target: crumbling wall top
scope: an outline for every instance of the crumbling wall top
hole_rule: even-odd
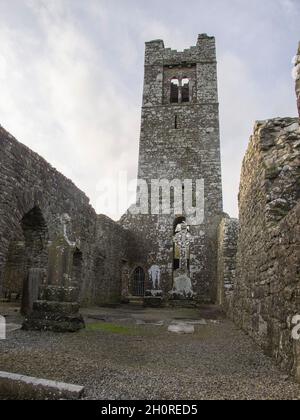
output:
[[[211,37],[206,34],[199,34],[196,45],[182,51],[174,50],[170,48],[165,48],[164,40],[154,40],[146,43],[146,65],[176,65],[184,63],[185,64],[194,64],[204,62],[212,62],[216,61],[216,53],[215,38]]]
[[[242,218],[245,215],[249,219],[249,204],[252,203],[250,208],[253,210],[253,218],[258,211],[254,204],[260,202],[261,206],[260,210],[263,214],[268,225],[272,226],[282,220],[291,210],[296,205],[300,198],[299,185],[300,133],[299,118],[277,118],[272,120],[260,121],[257,122],[243,163],[239,198],[240,204],[240,213]],[[260,195],[260,200],[253,196],[253,191]]]

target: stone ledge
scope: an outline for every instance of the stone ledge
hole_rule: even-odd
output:
[[[43,301],[36,301],[33,305],[33,310],[38,312],[47,313],[55,313],[56,316],[63,315],[67,316],[72,315],[77,315],[81,306],[78,303],[74,302],[65,302]]]
[[[168,306],[174,308],[181,308],[194,309],[198,307],[199,305],[199,303],[198,302],[194,300],[190,300],[186,299],[187,300],[181,299],[183,300],[169,300],[168,302]]]
[[[8,399],[25,400],[57,400],[61,399],[72,400],[79,400],[83,395],[84,391],[84,387],[42,379],[4,372],[0,372],[0,396]]]
[[[157,308],[164,306],[165,303],[163,297],[158,297],[160,296],[154,297],[156,296],[148,296],[144,298],[144,307],[148,307]]]
[[[45,314],[36,312],[32,314],[29,318],[25,319],[23,324],[22,329],[26,331],[48,331],[60,333],[74,333],[79,331],[85,328],[84,320],[80,314],[76,317],[68,316],[60,316],[54,313],[52,314]]]

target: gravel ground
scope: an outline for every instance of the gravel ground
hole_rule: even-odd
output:
[[[94,308],[83,311],[87,324],[87,330],[74,334],[60,334],[13,331],[8,334],[8,339],[0,342],[0,370],[82,385],[86,387],[85,399],[146,399],[172,400],[235,399],[300,399],[300,386],[291,380],[273,364],[272,360],[264,356],[251,339],[238,330],[213,307],[204,307],[200,310],[155,310],[127,306],[114,309]],[[195,333],[190,335],[178,335],[167,331],[169,324],[182,320],[189,322],[196,321]],[[7,321],[12,323],[21,322],[13,308],[0,306],[0,313],[7,315]],[[206,318],[206,325],[201,321]]]

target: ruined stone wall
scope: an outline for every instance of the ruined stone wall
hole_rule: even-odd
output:
[[[236,265],[237,247],[239,228],[239,221],[236,219],[232,219],[227,216],[222,221],[219,227],[218,240],[218,296],[217,300],[218,304],[226,310],[230,307],[230,303],[232,296],[233,289],[236,277]]]
[[[121,279],[124,266],[131,267],[131,259],[136,252],[134,248],[135,241],[130,241],[130,233],[126,231],[117,223],[104,216],[98,217],[89,203],[89,199],[69,180],[54,169],[41,157],[20,143],[2,128],[0,128],[0,290],[2,294],[7,291],[15,296],[22,294],[23,283],[28,263],[28,256],[24,251],[26,247],[31,247],[31,257],[30,268],[44,268],[51,278],[56,278],[59,270],[52,261],[53,253],[56,259],[55,243],[60,243],[63,229],[61,218],[64,214],[70,215],[70,223],[67,228],[68,240],[75,242],[80,254],[79,268],[74,260],[73,276],[80,282],[80,299],[83,304],[114,302],[121,299]],[[40,257],[42,241],[44,257]],[[31,226],[35,222],[38,226]]]
[[[96,251],[95,258],[95,283],[93,292],[94,296],[93,301],[97,304],[120,303],[122,299],[123,276],[125,276],[128,269],[129,273],[132,269],[132,259],[137,257],[134,248],[134,242],[131,238],[131,233],[123,228],[122,226],[103,215],[97,217]]]
[[[35,208],[39,209],[42,218],[45,223],[47,232],[47,241],[54,241],[57,236],[61,234],[61,216],[67,212],[71,219],[68,234],[71,241],[80,240],[80,250],[83,255],[83,261],[81,285],[81,297],[83,301],[90,301],[90,291],[93,280],[93,253],[96,222],[96,214],[90,205],[87,197],[69,180],[55,170],[41,157],[20,143],[1,127],[0,132],[0,257],[0,285],[3,290],[4,274],[8,264],[18,261],[19,250],[24,244],[24,231],[21,225],[21,220]],[[21,266],[22,261],[19,257]]]
[[[267,353],[275,358],[280,366],[289,372],[300,373],[299,343],[292,339],[291,330],[291,321],[293,316],[300,313],[300,200],[300,171],[300,140],[299,119],[286,118],[257,123],[243,164],[239,197],[240,217],[240,231],[238,244],[237,271],[231,310],[235,322],[252,336],[255,340]]]

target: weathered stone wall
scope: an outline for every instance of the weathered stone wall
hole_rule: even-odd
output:
[[[22,229],[22,219],[34,209],[39,209],[40,218],[43,219],[47,233],[45,241],[50,242],[55,240],[61,233],[62,228],[61,221],[61,216],[66,213],[71,217],[68,235],[71,241],[80,240],[80,250],[83,255],[83,265],[82,270],[81,293],[82,300],[90,301],[90,286],[93,279],[93,247],[96,225],[96,214],[90,205],[87,197],[69,180],[59,173],[37,154],[18,142],[2,128],[0,128],[0,250],[0,285],[3,289],[4,275],[9,251],[15,254],[24,242],[24,225]]]
[[[94,294],[93,301],[98,304],[120,303],[123,295],[128,297],[128,293],[122,293],[123,281],[123,277],[130,274],[132,270],[132,261],[136,256],[136,251],[134,248],[134,241],[130,232],[124,229],[120,224],[116,223],[104,215],[99,215],[97,219],[96,250],[95,257],[95,282],[93,294]]]
[[[54,169],[41,157],[20,143],[2,128],[0,128],[0,293],[17,296],[22,295],[24,283],[27,273],[36,270],[44,270],[49,280],[56,284],[56,279],[64,277],[64,272],[73,272],[73,280],[79,283],[81,304],[99,303],[120,300],[121,296],[120,288],[122,264],[129,263],[131,245],[127,246],[130,235],[116,223],[105,217],[97,216],[88,199],[73,183]],[[73,258],[69,258],[68,244],[65,239],[62,218],[66,213],[71,219],[66,228],[66,238],[75,244]],[[66,248],[66,257],[57,254]],[[59,267],[55,266],[60,259]],[[71,263],[73,267],[67,267]]]
[[[218,296],[217,300],[218,304],[226,310],[229,308],[236,276],[236,265],[237,247],[239,228],[239,220],[230,218],[227,215],[222,221],[219,227],[218,242]]]
[[[299,342],[292,339],[291,322],[293,316],[300,313],[300,195],[300,140],[299,119],[285,118],[257,123],[243,164],[239,197],[240,217],[240,231],[238,244],[237,271],[232,302],[231,312],[236,323],[251,335],[260,346],[277,360],[278,364],[288,371],[300,374]]]

